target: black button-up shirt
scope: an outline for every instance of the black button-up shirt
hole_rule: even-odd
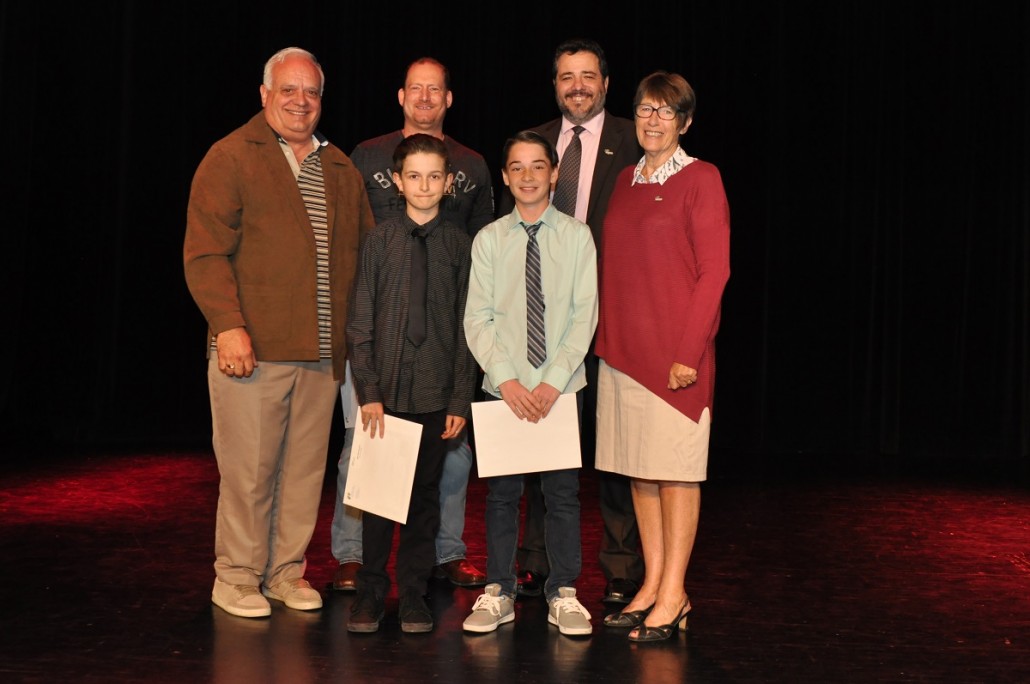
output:
[[[471,262],[471,240],[463,229],[439,216],[421,227],[427,230],[426,244],[428,256],[426,322],[426,340],[417,348],[406,339],[410,280],[412,230],[419,226],[406,215],[379,223],[362,241],[346,329],[348,353],[359,403],[382,402],[389,411],[400,413],[427,413],[443,410],[448,414],[470,419],[478,368],[465,340],[463,321]]]

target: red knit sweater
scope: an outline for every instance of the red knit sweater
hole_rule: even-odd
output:
[[[634,168],[629,167],[620,174],[603,224],[600,270],[600,308],[595,351],[609,365],[625,373],[696,422],[705,407],[712,408],[715,374],[715,339],[720,319],[721,299],[729,274],[729,209],[718,168],[697,159],[663,183],[631,185]],[[698,370],[698,381],[688,387],[674,391],[666,388],[673,361]]]

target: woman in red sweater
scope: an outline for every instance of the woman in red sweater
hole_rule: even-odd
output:
[[[638,165],[624,169],[616,184],[603,227],[600,268],[600,315],[595,348],[601,360],[598,383],[596,468],[630,476],[646,571],[644,583],[631,603],[605,619],[605,626],[629,628],[630,641],[663,641],[685,627],[691,605],[683,584],[696,533],[700,506],[700,482],[705,481],[715,377],[715,338],[719,325],[722,294],[729,276],[729,210],[719,171],[714,165],[687,155],[678,142],[691,125],[696,102],[693,89],[681,75],[658,70],[641,80],[634,101],[637,138],[645,153]]]

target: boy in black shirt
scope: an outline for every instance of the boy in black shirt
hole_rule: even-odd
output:
[[[433,630],[433,618],[423,598],[435,558],[435,539],[439,522],[439,483],[448,440],[460,434],[469,418],[478,368],[465,340],[462,324],[469,279],[471,242],[464,230],[440,215],[440,203],[453,180],[443,140],[417,133],[401,141],[394,154],[394,181],[406,200],[406,215],[380,223],[362,242],[346,332],[354,385],[359,400],[361,426],[373,438],[384,435],[385,414],[422,424],[423,428],[407,521],[401,528],[396,567],[401,627],[404,632],[427,632]],[[390,581],[386,571],[396,523],[365,511],[362,538],[364,561],[357,578],[358,592],[347,627],[351,632],[375,632],[381,622]]]

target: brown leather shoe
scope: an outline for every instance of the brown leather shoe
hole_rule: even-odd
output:
[[[344,592],[357,592],[357,573],[361,566],[361,563],[355,562],[346,562],[340,564],[336,570],[333,577],[332,586],[334,590]]]
[[[461,587],[473,587],[484,586],[487,580],[486,576],[465,559],[457,559],[434,567],[434,577],[441,579],[445,578],[455,585]]]

